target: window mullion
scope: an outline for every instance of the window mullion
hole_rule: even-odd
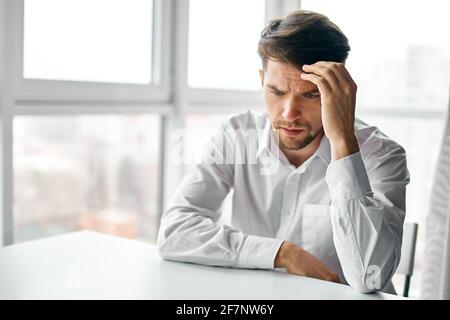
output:
[[[172,47],[171,64],[172,62],[171,82],[172,102],[174,106],[174,112],[168,116],[164,117],[162,122],[162,126],[164,141],[162,141],[164,148],[162,148],[164,162],[161,179],[163,184],[161,186],[163,199],[161,205],[161,210],[160,214],[162,215],[166,208],[169,200],[182,178],[184,169],[182,165],[174,163],[171,153],[177,141],[173,141],[172,138],[176,130],[183,130],[185,125],[185,116],[188,103],[188,93],[187,72],[188,58],[187,54],[188,50],[189,3],[189,1],[184,0],[173,0],[171,10],[171,31]]]
[[[300,0],[266,0],[266,21],[268,21],[274,18],[286,15],[287,14],[292,11],[300,9]]]
[[[14,239],[13,230],[13,160],[12,158],[13,136],[12,132],[13,124],[13,116],[12,112],[13,102],[13,65],[12,63],[14,54],[12,51],[12,43],[16,35],[12,31],[12,26],[16,18],[13,14],[12,6],[14,1],[0,1],[0,8],[0,87],[0,100],[1,108],[0,133],[1,137],[0,142],[0,150],[1,154],[0,159],[1,167],[0,176],[1,174],[0,199],[0,245],[8,245],[12,244]]]

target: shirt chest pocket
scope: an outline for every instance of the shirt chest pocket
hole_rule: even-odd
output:
[[[333,234],[331,222],[331,205],[306,204],[303,208],[302,223],[302,247],[319,259],[326,259],[335,255],[335,250],[333,240]]]

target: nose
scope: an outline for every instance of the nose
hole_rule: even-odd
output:
[[[294,97],[288,97],[290,98],[286,99],[283,107],[283,111],[282,115],[285,120],[291,122],[292,122],[301,117],[301,111],[298,105],[298,103]]]

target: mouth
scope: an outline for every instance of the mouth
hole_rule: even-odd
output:
[[[301,129],[290,129],[282,127],[280,127],[280,130],[284,135],[289,136],[296,136],[300,134],[305,130]]]

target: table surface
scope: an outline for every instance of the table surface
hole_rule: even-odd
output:
[[[0,248],[0,299],[177,299],[209,300],[224,299],[278,300],[323,299],[358,299],[371,300],[402,299],[402,297],[383,293],[365,294],[359,293],[348,286],[289,274],[272,270],[256,270],[206,266],[161,260],[156,246],[143,242],[125,239],[89,231],[81,231],[60,236],[27,242]]]

